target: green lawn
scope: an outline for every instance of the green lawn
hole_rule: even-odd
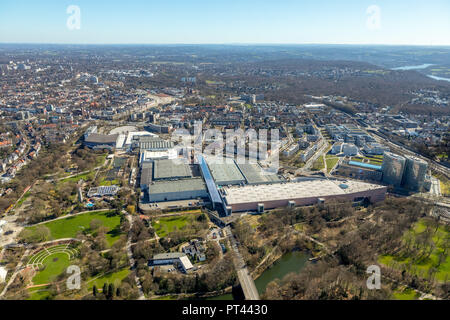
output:
[[[45,269],[37,273],[32,280],[35,285],[42,284],[46,284],[52,282],[57,276],[65,271],[67,267],[71,265],[71,263],[68,254],[60,252],[62,253],[56,253],[49,256],[44,259],[43,264],[45,265]]]
[[[94,172],[90,172],[82,174],[81,174],[68,178],[60,180],[60,183],[69,182],[77,182],[81,179],[83,179],[85,181],[90,181],[94,178],[95,174]]]
[[[339,159],[338,157],[328,157],[328,155],[326,160],[327,168],[327,172],[330,173],[331,171],[337,163],[338,163]]]
[[[168,233],[175,231],[175,229],[182,229],[189,222],[196,217],[196,215],[190,214],[188,215],[177,216],[173,217],[161,218],[157,220],[152,223],[152,226],[156,232],[159,237],[163,237],[167,236]]]
[[[119,183],[120,182],[116,179],[111,181],[103,179],[99,184],[101,186],[105,186],[118,185]]]
[[[412,289],[408,288],[407,288],[403,290],[395,290],[393,293],[393,298],[396,300],[415,300],[419,298],[420,296],[417,292]]]
[[[99,289],[100,291],[105,283],[110,284],[114,284],[115,288],[116,287],[120,286],[120,283],[129,275],[130,271],[128,268],[125,268],[121,270],[116,272],[107,274],[95,279],[95,280],[92,279],[88,280],[88,289],[91,290],[94,285],[95,284],[98,289]]]
[[[95,211],[83,214],[49,222],[43,225],[50,229],[51,235],[51,239],[54,240],[68,238],[75,238],[79,231],[89,231],[91,220],[97,219],[103,222],[103,226],[107,227],[109,231],[106,236],[107,240],[110,245],[120,238],[120,232],[116,231],[120,228],[120,215],[107,216],[114,211],[101,211],[103,212]],[[35,230],[36,226],[26,228],[31,230]]]
[[[313,164],[311,170],[314,171],[319,171],[324,169],[325,167],[325,165],[323,157],[321,155]]]
[[[28,289],[29,295],[30,295],[28,299],[26,300],[46,300],[46,298],[50,296],[50,295],[49,291],[45,290],[49,287],[41,287],[37,288],[34,288]]]
[[[437,267],[439,260],[439,255],[444,251],[445,241],[444,239],[449,236],[450,227],[444,225],[440,225],[437,231],[432,238],[433,245],[435,246],[429,258],[424,257],[418,257],[406,256],[401,254],[393,256],[394,255],[383,255],[378,258],[379,262],[387,266],[394,266],[394,262],[397,268],[402,268],[406,266],[411,265],[414,270],[413,272],[420,277],[426,277],[429,269],[433,267],[437,269],[435,275],[437,280],[444,281],[450,274],[450,257],[447,255],[444,261]],[[423,219],[418,221],[413,228],[405,233],[404,239],[411,235],[414,239],[426,230],[427,226],[427,220]]]

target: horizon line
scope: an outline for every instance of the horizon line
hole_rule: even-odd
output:
[[[310,45],[325,46],[381,46],[410,47],[450,47],[450,44],[404,44],[378,43],[313,43],[315,42],[307,43],[308,42],[302,43],[248,43],[243,42],[215,43],[181,43],[176,42],[170,43],[68,43],[46,42],[0,42],[0,45],[51,45],[96,46],[146,46],[217,46],[221,45],[230,46],[306,46]]]

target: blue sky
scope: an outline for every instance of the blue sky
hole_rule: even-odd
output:
[[[0,42],[29,43],[78,43],[87,44],[96,43],[105,44],[154,43],[158,44],[177,43],[207,44],[212,43],[280,43],[379,44],[450,45],[450,0],[444,0],[238,0],[126,0],[119,1],[107,0],[0,0]],[[81,10],[80,30],[69,30],[66,23],[70,15],[66,12],[68,5],[77,5]],[[367,9],[375,4],[380,10],[379,20],[374,15],[374,10],[367,14]],[[368,25],[368,20],[376,23]]]

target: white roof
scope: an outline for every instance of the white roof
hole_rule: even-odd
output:
[[[151,133],[147,131],[141,131],[139,132],[128,132],[128,134],[125,142],[125,146],[128,146],[132,144],[132,141],[135,136],[158,136],[155,134]]]
[[[185,270],[189,270],[193,268],[193,266],[188,257],[187,256],[183,256],[179,258],[182,265]]]
[[[4,220],[0,220],[0,226],[6,225],[7,223],[8,222]]]
[[[291,199],[309,198],[329,196],[334,196],[354,193],[382,188],[382,186],[355,181],[337,181],[317,179],[318,180],[312,180],[296,182],[279,183],[267,185],[249,185],[238,187],[224,187],[223,190],[226,194],[225,198],[228,205],[243,203],[249,203],[271,201]]]
[[[145,161],[161,159],[168,159],[172,160],[177,158],[178,154],[176,149],[170,149],[166,151],[144,151],[142,156],[141,157],[141,161]]]

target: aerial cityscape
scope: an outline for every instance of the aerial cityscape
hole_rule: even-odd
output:
[[[129,42],[117,31],[117,41],[70,38],[63,42],[43,25],[2,36],[6,22],[0,22],[0,300],[155,300],[212,301],[307,300],[450,300],[450,59],[449,28],[432,43],[394,43],[362,42],[350,43],[340,38],[307,44],[245,41],[247,31],[230,43],[221,38],[215,44],[203,39],[210,31],[184,44],[170,37],[172,30],[152,30],[169,36],[167,41]],[[89,3],[83,1],[62,6],[61,28],[90,33]],[[14,3],[6,0],[0,17],[17,12]],[[363,4],[362,18],[378,10]],[[450,9],[448,5],[432,0],[438,11]]]

